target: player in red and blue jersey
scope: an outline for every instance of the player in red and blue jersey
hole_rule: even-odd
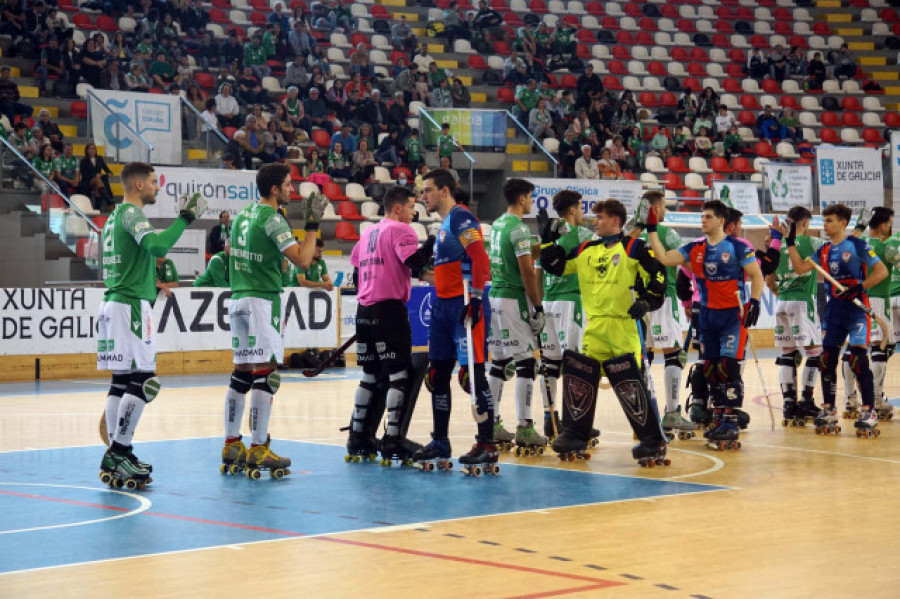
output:
[[[756,325],[760,311],[759,300],[763,289],[764,279],[752,247],[734,237],[725,234],[724,226],[730,210],[722,201],[710,200],[703,204],[701,228],[705,238],[690,242],[677,249],[665,251],[656,232],[656,213],[652,209],[648,218],[648,239],[659,261],[666,266],[686,265],[697,281],[701,304],[698,322],[704,376],[711,383],[714,412],[714,425],[707,433],[708,439],[718,447],[738,447],[739,428],[735,410],[743,405],[743,387],[740,374],[740,361],[743,357],[747,329]],[[749,300],[745,311],[741,299],[745,284],[745,274],[750,280],[751,288]]]
[[[429,332],[429,356],[431,363],[427,377],[427,383],[432,392],[433,422],[432,442],[414,456],[416,460],[448,459],[451,452],[448,434],[451,405],[450,382],[455,362],[467,363],[467,354],[465,321],[471,322],[474,363],[474,386],[476,401],[474,415],[478,428],[476,442],[470,453],[460,458],[461,464],[497,462],[497,451],[493,441],[494,408],[485,373],[486,346],[485,323],[482,300],[490,271],[488,257],[477,218],[463,205],[457,204],[454,198],[455,180],[449,171],[435,168],[424,176],[423,197],[428,211],[438,211],[443,219],[434,248],[434,272],[436,296],[433,304]],[[468,304],[463,301],[463,280],[468,281],[470,296]]]
[[[819,363],[823,394],[823,408],[815,420],[817,428],[833,431],[839,418],[835,405],[837,374],[841,346],[848,339],[850,347],[850,367],[856,378],[860,393],[861,408],[857,422],[857,428],[873,428],[877,422],[877,413],[872,408],[874,400],[873,376],[867,355],[870,338],[871,320],[865,311],[854,304],[853,300],[858,299],[868,307],[866,291],[888,277],[887,269],[866,241],[846,234],[846,229],[852,215],[850,208],[842,204],[833,204],[823,210],[823,231],[830,240],[811,257],[826,270],[846,289],[840,293],[826,279],[825,290],[828,299],[822,321],[823,337],[823,349]],[[815,266],[803,260],[796,248],[796,223],[792,221],[786,241],[793,270],[798,276],[812,271]]]

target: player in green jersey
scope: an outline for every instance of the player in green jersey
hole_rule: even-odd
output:
[[[896,339],[893,335],[892,313],[890,292],[892,275],[900,263],[900,240],[892,235],[893,210],[882,207],[872,209],[867,224],[865,216],[858,217],[854,235],[860,236],[868,224],[869,235],[866,239],[872,249],[888,270],[888,277],[867,291],[870,307],[889,323],[891,330],[882,332],[881,327],[872,327],[870,336],[871,366],[874,387],[875,409],[880,420],[891,419],[894,407],[886,401],[884,394],[884,384],[888,359],[893,352]],[[850,366],[850,354],[848,348],[843,355],[842,369],[846,399],[844,418],[855,418],[859,403],[856,391],[856,378]],[[888,334],[887,345],[883,351],[880,346],[884,334]]]
[[[144,214],[143,206],[155,204],[159,187],[155,171],[151,165],[139,162],[131,162],[122,167],[121,178],[124,188],[123,202],[114,209],[102,231],[102,274],[107,290],[99,309],[97,332],[98,344],[97,369],[112,371],[112,379],[107,398],[105,417],[110,446],[102,459],[100,477],[103,482],[112,486],[134,488],[150,482],[151,465],[138,461],[132,450],[132,439],[145,405],[153,400],[159,392],[160,382],[156,375],[155,334],[152,305],[157,296],[155,258],[164,256],[177,241],[186,227],[205,211],[207,201],[197,193],[179,198],[179,216],[169,228],[157,234]]]
[[[226,238],[224,242],[224,249],[211,257],[204,272],[194,281],[192,286],[197,287],[230,287],[229,280],[229,265],[230,241]]]
[[[171,289],[175,288],[179,286],[179,276],[176,268],[172,260],[164,257],[158,257],[156,260],[156,287],[160,290],[169,298],[172,294]]]
[[[276,479],[289,473],[290,459],[276,455],[269,446],[268,426],[273,398],[281,383],[275,367],[283,358],[282,260],[286,258],[301,269],[307,268],[313,257],[319,220],[329,200],[315,192],[304,200],[305,226],[306,234],[302,244],[298,244],[287,221],[277,210],[290,202],[292,188],[289,166],[279,163],[262,166],[255,178],[261,199],[245,208],[237,215],[232,226],[230,261],[230,282],[232,293],[229,305],[233,353],[235,366],[225,398],[225,440],[220,471],[235,474],[246,466],[248,476],[258,479],[260,470],[269,470]],[[243,444],[240,429],[247,392],[251,390],[250,425],[252,437],[249,451]]]
[[[531,400],[535,374],[534,337],[542,331],[545,318],[541,302],[542,294],[540,279],[534,268],[531,252],[531,233],[521,218],[531,211],[534,185],[524,179],[510,178],[504,185],[503,192],[509,208],[492,225],[489,253],[491,276],[491,285],[489,296],[491,311],[489,346],[492,352],[492,360],[488,382],[495,402],[495,441],[508,441],[509,433],[503,429],[499,417],[500,392],[506,366],[514,362],[516,374],[516,412],[518,421],[515,437],[516,445],[526,448],[546,446],[547,439],[535,431],[532,416]]]
[[[550,414],[550,405],[557,406],[557,384],[561,371],[563,352],[567,349],[580,352],[584,323],[584,315],[577,275],[572,274],[559,277],[542,270],[543,278],[543,305],[547,319],[541,339],[546,377],[546,382],[541,387],[545,412],[544,425],[544,436],[553,436],[552,418],[559,416]],[[584,212],[581,193],[571,190],[561,190],[552,197],[552,205],[558,217],[555,221],[548,221],[542,227],[557,227],[562,236],[555,242],[569,252],[595,237],[592,230],[583,226]],[[544,219],[543,215],[539,213],[539,223]]]
[[[806,418],[815,418],[820,412],[813,399],[814,390],[818,377],[818,361],[822,351],[822,335],[817,310],[817,287],[815,271],[801,274],[794,272],[789,257],[787,245],[780,248],[781,256],[776,272],[766,277],[767,285],[777,298],[775,309],[775,347],[781,349],[781,355],[775,360],[779,370],[779,380],[784,402],[782,424],[805,424]],[[796,248],[802,260],[814,257],[824,242],[808,235],[811,212],[804,207],[796,205],[787,212],[787,221],[796,223]],[[803,387],[802,401],[798,403],[798,387],[797,372],[805,354],[806,359],[801,378]]]
[[[300,287],[317,288],[321,288],[330,291],[334,288],[328,273],[326,264],[323,258],[324,242],[322,239],[317,239],[315,251],[312,262],[309,267],[305,270],[298,271],[296,279]]]

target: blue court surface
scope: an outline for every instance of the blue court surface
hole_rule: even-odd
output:
[[[154,465],[154,482],[144,491],[111,491],[96,478],[103,450],[100,446],[1,453],[0,463],[0,573],[107,559],[390,526],[560,507],[721,490],[725,487],[504,463],[499,477],[464,477],[459,471],[426,473],[409,468],[386,468],[374,463],[346,464],[342,447],[276,440],[277,451],[292,458],[294,474],[282,480],[271,480],[266,473],[260,481],[218,474],[221,439],[211,438],[137,444],[136,453]]]

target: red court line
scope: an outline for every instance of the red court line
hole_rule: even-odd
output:
[[[612,585],[606,584],[598,584],[596,585],[590,585],[582,587],[576,587],[543,592],[514,596],[506,599],[538,599],[546,597],[552,597],[603,589]],[[612,586],[624,584],[626,583],[613,583]]]
[[[148,511],[143,513],[152,516],[184,521],[205,524],[242,529],[281,535],[291,537],[303,537],[307,536],[306,534],[282,530],[228,522],[204,519],[186,516]]]

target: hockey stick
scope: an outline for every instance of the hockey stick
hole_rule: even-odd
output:
[[[753,342],[752,336],[748,329],[748,345],[749,345],[753,356],[760,381],[767,404],[771,422],[771,430],[775,431],[775,421],[773,409],[769,393],[766,386],[760,364]]]
[[[315,377],[337,360],[349,347],[352,344],[357,341],[357,335],[354,335],[347,341],[325,361],[317,367],[313,369],[303,369],[302,374],[306,377]]]
[[[473,344],[472,321],[467,318],[464,323],[466,334],[467,365],[470,383],[469,388],[472,414],[476,423],[482,423],[486,421],[489,413],[479,414],[477,406],[474,371],[474,349]],[[463,297],[465,306],[468,306],[470,298],[468,280],[463,279]]]
[[[107,425],[105,410],[101,415],[98,427],[98,432],[102,441],[106,446],[110,446],[110,442]]]
[[[540,375],[542,376],[544,387],[548,402],[548,406],[550,411],[553,434],[554,438],[558,436],[558,427],[555,403],[551,390],[550,384],[547,377],[546,360],[539,332],[535,337],[539,352],[540,358]]]
[[[854,298],[852,303],[869,316],[874,319],[882,331],[882,338],[879,345],[882,350],[886,349],[888,338],[892,331],[885,320],[873,310],[861,302],[859,298]],[[838,292],[843,292],[846,288],[840,283],[827,271],[820,265],[810,258],[806,258],[806,261],[810,263]]]

